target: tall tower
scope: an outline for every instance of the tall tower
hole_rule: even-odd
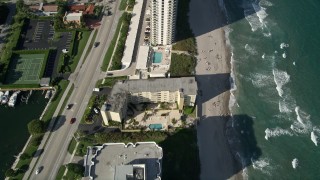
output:
[[[151,41],[152,45],[171,45],[174,40],[175,28],[176,22],[177,6],[178,0],[151,0]]]

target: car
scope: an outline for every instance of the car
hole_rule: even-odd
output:
[[[99,46],[100,42],[95,42],[94,45],[95,48]]]
[[[100,111],[96,108],[93,109],[96,114],[100,113],[98,112]]]
[[[41,167],[38,167],[35,173],[37,175],[42,171],[43,167],[44,166],[39,166]]]
[[[70,124],[73,124],[76,120],[76,118],[72,118],[71,117]]]
[[[68,109],[68,110],[72,108],[73,104],[68,104],[66,108]]]
[[[107,73],[107,76],[113,76],[113,73]]]

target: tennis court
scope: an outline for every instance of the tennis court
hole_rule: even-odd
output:
[[[41,72],[43,73],[42,71],[42,67],[45,63],[45,58],[44,60],[45,54],[17,54],[15,55],[14,55],[11,61],[11,63],[9,71],[7,78],[7,83],[12,84],[38,84],[42,75]]]

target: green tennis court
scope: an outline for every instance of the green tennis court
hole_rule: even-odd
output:
[[[42,75],[42,67],[45,63],[45,58],[44,60],[45,54],[16,54],[12,57],[7,79],[7,83],[12,84],[38,84]]]

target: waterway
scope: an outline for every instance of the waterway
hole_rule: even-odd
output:
[[[39,118],[43,111],[48,101],[42,91],[33,91],[33,92],[29,99],[28,104],[20,102],[20,98],[22,94],[27,93],[25,92],[20,94],[18,97],[16,106],[13,108],[4,105],[0,105],[0,118],[1,122],[0,129],[0,155],[0,167],[1,171],[0,175],[0,179],[4,179],[4,174],[7,169],[9,169],[15,160],[14,156],[18,155],[23,148],[29,136],[27,125],[30,121],[34,119]]]

